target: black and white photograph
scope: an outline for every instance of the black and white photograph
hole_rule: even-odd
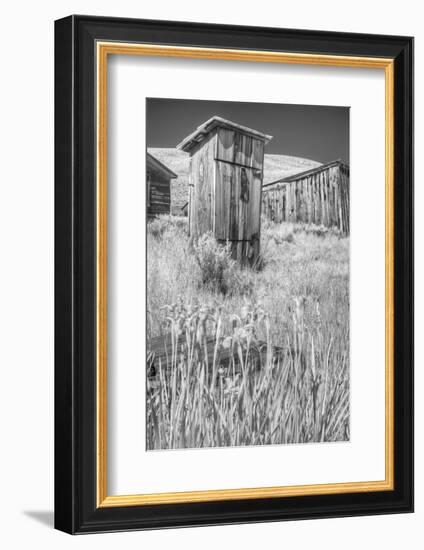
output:
[[[285,2],[266,0],[248,10],[245,2],[172,2],[16,0],[3,4],[3,51],[1,199],[1,399],[1,547],[5,549],[106,550],[141,548],[156,550],[258,550],[270,541],[293,550],[403,550],[423,548],[424,498],[424,403],[419,392],[424,382],[424,344],[424,218],[413,209],[424,202],[424,164],[414,152],[424,150],[424,103],[413,98],[424,93],[424,29],[419,2],[381,3],[358,0],[346,6],[332,0]]]
[[[349,355],[349,107],[344,107],[148,98],[146,102],[147,307],[146,450],[334,442],[349,441],[350,368]]]

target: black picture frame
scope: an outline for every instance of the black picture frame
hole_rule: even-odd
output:
[[[83,16],[74,15],[55,22],[55,527],[71,534],[144,529],[396,513],[413,511],[413,39],[408,37],[235,26]],[[139,506],[98,507],[96,496],[96,241],[96,97],[96,42],[100,40],[262,51],[387,58],[394,59],[394,284],[394,490],[372,492]]]

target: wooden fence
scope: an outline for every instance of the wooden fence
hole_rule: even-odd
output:
[[[263,187],[262,198],[262,212],[267,218],[277,222],[285,222],[306,223],[338,228],[343,234],[348,235],[350,230],[350,224],[349,215],[350,209],[349,166],[341,161],[334,161],[310,170],[272,182]]]

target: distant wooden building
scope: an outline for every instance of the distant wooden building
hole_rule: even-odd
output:
[[[303,172],[275,181],[264,186],[262,196],[262,210],[266,217],[277,222],[296,222],[311,223],[328,227],[336,227],[344,234],[349,234],[350,228],[349,212],[350,200],[349,175],[349,165],[337,160]]]
[[[260,226],[264,155],[264,145],[273,138],[255,130],[242,126],[215,115],[200,126],[176,147],[189,153],[191,157],[189,189],[189,225],[190,237],[196,240],[206,232],[211,231],[219,242],[231,241],[232,246],[232,256],[243,265],[255,265],[259,257]]]
[[[146,181],[147,187],[146,191],[147,213],[148,219],[161,214],[170,214],[171,194],[170,189],[171,179],[177,178],[177,175],[147,151],[146,160]]]

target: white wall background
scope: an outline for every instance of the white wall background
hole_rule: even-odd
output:
[[[424,91],[424,33],[420,3],[410,0],[372,3],[368,0],[332,1],[297,0],[291,4],[266,0],[251,8],[245,0],[216,0],[212,2],[159,0],[149,3],[104,0],[16,2],[3,6],[1,31],[0,172],[0,365],[2,376],[0,384],[0,545],[9,549],[30,547],[41,548],[137,548],[152,545],[156,548],[201,548],[230,547],[256,548],[265,545],[302,549],[347,549],[383,547],[387,550],[401,548],[422,549],[424,513],[424,402],[416,398],[416,513],[412,515],[372,517],[178,530],[72,537],[52,530],[53,484],[53,67],[53,20],[72,13],[179,20],[360,32],[415,35],[416,39],[416,205],[424,203],[424,193],[421,185],[424,175],[419,153],[424,149],[423,103]],[[416,396],[424,381],[424,375],[420,367],[424,357],[422,333],[424,329],[424,290],[420,283],[424,278],[423,216],[417,216],[416,227]]]

